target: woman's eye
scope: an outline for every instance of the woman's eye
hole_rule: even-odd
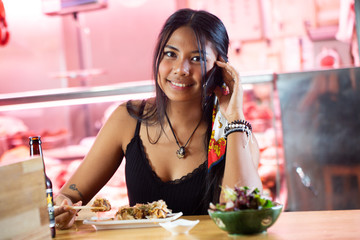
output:
[[[199,56],[194,56],[192,59],[192,61],[198,62],[202,61],[201,57]]]
[[[200,57],[198,56],[196,56],[192,58],[192,61],[199,62],[200,61]]]
[[[164,55],[168,57],[176,57],[176,54],[175,53],[170,51],[166,51],[165,53],[164,51]]]

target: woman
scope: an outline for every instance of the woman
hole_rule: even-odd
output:
[[[125,172],[130,205],[150,202],[163,199],[174,212],[182,211],[184,215],[197,214],[205,214],[210,202],[221,201],[220,186],[232,186],[236,185],[256,187],[262,191],[262,186],[257,170],[259,159],[259,152],[256,140],[251,136],[251,125],[244,120],[243,107],[243,92],[238,72],[227,61],[229,39],[223,23],[215,16],[207,12],[181,9],[168,18],[160,34],[154,58],[153,69],[156,87],[156,98],[142,101],[131,101],[118,107],[100,131],[92,148],[70,180],[64,185],[56,199],[56,203],[63,205],[55,214],[58,228],[69,228],[73,223],[76,213],[64,205],[79,205],[87,203],[107,182],[119,166],[123,158],[126,158]],[[214,139],[214,126],[219,123],[218,116],[230,123],[235,121],[239,125],[229,125],[225,131],[228,144],[216,145],[218,139],[224,144],[224,138]],[[216,149],[215,159],[209,160],[208,154]],[[226,83],[226,88],[213,85],[216,81]],[[218,106],[222,114],[216,112]]]

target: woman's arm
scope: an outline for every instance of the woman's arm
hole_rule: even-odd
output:
[[[56,205],[76,205],[87,204],[108,181],[113,175],[119,166],[124,156],[124,152],[127,144],[133,136],[136,124],[136,120],[129,115],[126,108],[126,104],[123,104],[115,109],[98,134],[94,143],[90,150],[76,171],[61,189],[55,200]],[[70,209],[65,207],[61,207],[55,212],[57,225],[60,228],[70,228],[75,218],[76,213]]]
[[[250,136],[247,136],[246,132],[234,132],[228,135],[227,140],[226,161],[222,186],[228,186],[232,188],[236,185],[241,186],[257,187],[262,193],[262,185],[260,177],[258,173],[259,157],[259,149],[257,141],[254,135]],[[224,68],[224,81],[228,87],[229,93],[225,94],[219,87],[215,92],[219,100],[220,110],[229,123],[236,120],[245,120],[243,109],[243,89],[241,83],[239,74],[235,68],[228,63],[217,61],[217,66]],[[219,200],[223,202],[222,193]]]
[[[252,136],[252,140],[247,140],[248,136],[243,132],[234,132],[229,135],[227,139],[227,144],[226,161],[222,186],[228,186],[232,188],[236,185],[238,186],[242,186],[257,187],[262,193],[262,185],[260,177],[258,173],[259,157],[259,149],[258,144],[254,136]]]
[[[78,168],[66,184],[61,188],[60,193],[66,196],[73,202],[81,201],[85,204],[90,201],[95,194],[105,185],[115,172],[119,166],[124,156],[124,143],[133,135],[133,131],[135,128],[136,120],[130,117],[124,104],[115,109],[114,111],[100,131],[92,147]]]

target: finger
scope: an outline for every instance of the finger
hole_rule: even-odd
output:
[[[234,66],[232,65],[228,62],[227,64],[226,62],[226,66],[225,68],[227,71],[231,76],[232,80],[236,82],[238,79],[239,81],[239,74]]]
[[[225,70],[224,73],[224,81],[226,81],[226,83],[230,83],[229,84],[237,78],[238,78],[238,75],[236,69],[228,63],[223,62],[219,61],[216,61],[216,63],[217,65]]]
[[[223,71],[223,79],[225,84],[219,89],[219,91],[222,95],[226,95],[233,92],[234,88],[234,80],[233,80],[231,75],[225,67],[225,65],[224,64]]]
[[[216,87],[214,91],[214,92],[218,99],[222,98],[229,95],[230,93],[228,88],[227,87],[223,88],[225,87]]]
[[[72,209],[73,210],[67,211],[65,212],[56,217],[55,219],[56,225],[55,223],[56,228],[61,229],[67,229],[71,227],[75,220],[77,215],[77,211]]]
[[[82,201],[79,201],[75,203],[74,202],[73,206],[82,206]]]
[[[57,216],[70,211],[73,210],[67,205],[63,206],[61,206],[57,208],[54,209],[54,213],[56,217]]]
[[[73,204],[73,206],[82,206],[82,201],[78,201],[77,203]],[[76,215],[78,215],[78,211],[80,210],[77,210],[76,213]]]
[[[232,76],[233,79],[238,78],[239,74],[237,70],[233,65],[228,62],[222,61],[216,61],[216,64],[221,67],[226,69],[228,73]]]
[[[66,199],[65,199],[61,202],[61,206],[71,205],[70,206],[72,205],[72,202],[70,202]]]
[[[82,201],[80,201],[74,204],[68,203],[70,202],[66,199],[64,199],[61,204],[58,208],[54,209],[54,213],[56,217],[57,216],[60,215],[64,213],[68,213],[72,215],[73,215],[77,214],[77,210],[76,210],[70,207],[73,206],[80,206],[82,205]]]
[[[79,201],[74,204],[72,204],[71,200],[65,199],[64,199],[59,207],[60,208],[55,209],[55,214],[56,218],[55,219],[56,223],[55,225],[57,229],[66,229],[70,228],[73,224],[76,218],[78,212],[79,211],[70,207],[73,206],[81,206],[83,201]]]
[[[229,60],[225,60],[225,58],[221,56],[219,56],[219,60],[222,62],[227,63],[228,61]]]

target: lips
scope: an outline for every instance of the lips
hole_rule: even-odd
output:
[[[176,82],[168,80],[171,84],[177,87],[182,87],[183,88],[191,86],[191,84],[188,84]]]

